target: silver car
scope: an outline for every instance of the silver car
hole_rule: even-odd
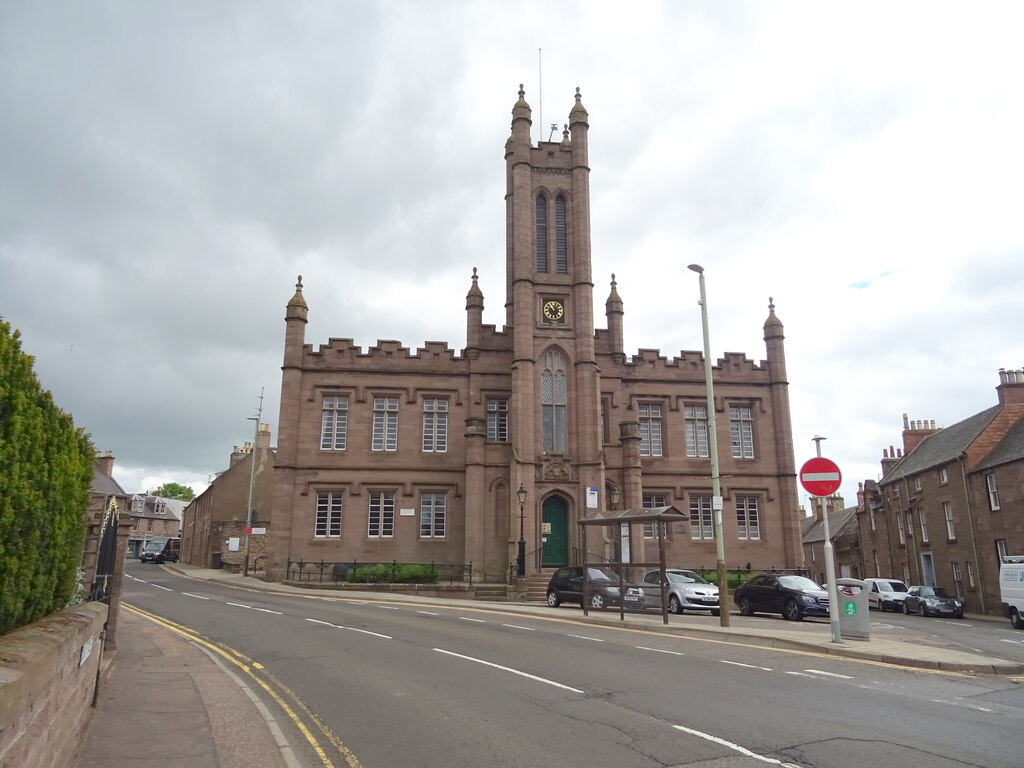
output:
[[[718,616],[720,612],[718,586],[708,582],[696,572],[688,569],[666,569],[669,612],[680,615],[685,610],[695,611]],[[648,599],[654,598],[657,604],[661,602],[651,587],[660,588],[660,572],[655,569],[644,574],[643,583]]]

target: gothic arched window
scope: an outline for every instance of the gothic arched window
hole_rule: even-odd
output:
[[[555,222],[556,254],[556,272],[559,274],[567,274],[567,264],[568,260],[567,249],[566,218],[566,201],[564,196],[560,195],[555,199]]]
[[[565,358],[556,350],[549,350],[542,359],[541,374],[541,390],[543,445],[543,452],[561,454],[566,452],[566,435],[567,387]]]
[[[536,216],[535,237],[536,259],[536,271],[545,273],[548,272],[548,249],[547,200],[543,195],[538,195],[536,199]]]

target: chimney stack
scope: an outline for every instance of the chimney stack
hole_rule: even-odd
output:
[[[1016,404],[1024,404],[1024,370],[1011,370],[999,369],[1000,384],[997,388],[998,399],[999,405]]]
[[[95,463],[98,470],[108,477],[112,477],[112,472],[115,459],[112,452],[108,450],[109,451],[97,451],[95,458]]]

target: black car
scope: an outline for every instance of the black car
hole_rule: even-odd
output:
[[[734,591],[733,598],[742,616],[750,616],[757,612],[780,613],[786,620],[799,621],[806,616],[820,616],[827,617],[829,613],[829,604],[828,593],[812,580],[802,576],[770,573],[755,576]]]
[[[964,617],[964,605],[962,601],[948,594],[943,587],[922,586],[911,586],[903,602],[903,610],[905,614],[918,613],[926,617],[935,615],[940,616],[949,616],[960,619]]]
[[[626,608],[639,609],[643,608],[644,592],[636,587],[623,586],[624,596],[620,592],[618,576],[612,572],[591,566],[587,571],[587,588],[588,604],[590,608],[598,610],[624,602]],[[583,606],[583,567],[565,567],[557,570],[553,575],[547,587],[547,604],[552,607],[557,607],[563,602],[577,603]]]

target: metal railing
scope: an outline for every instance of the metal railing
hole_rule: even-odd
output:
[[[299,582],[373,584],[377,583],[400,584],[434,584],[446,582],[450,585],[456,582],[472,584],[472,563],[462,564],[407,562],[394,561],[386,562],[338,561],[299,561],[288,561],[286,580]]]

